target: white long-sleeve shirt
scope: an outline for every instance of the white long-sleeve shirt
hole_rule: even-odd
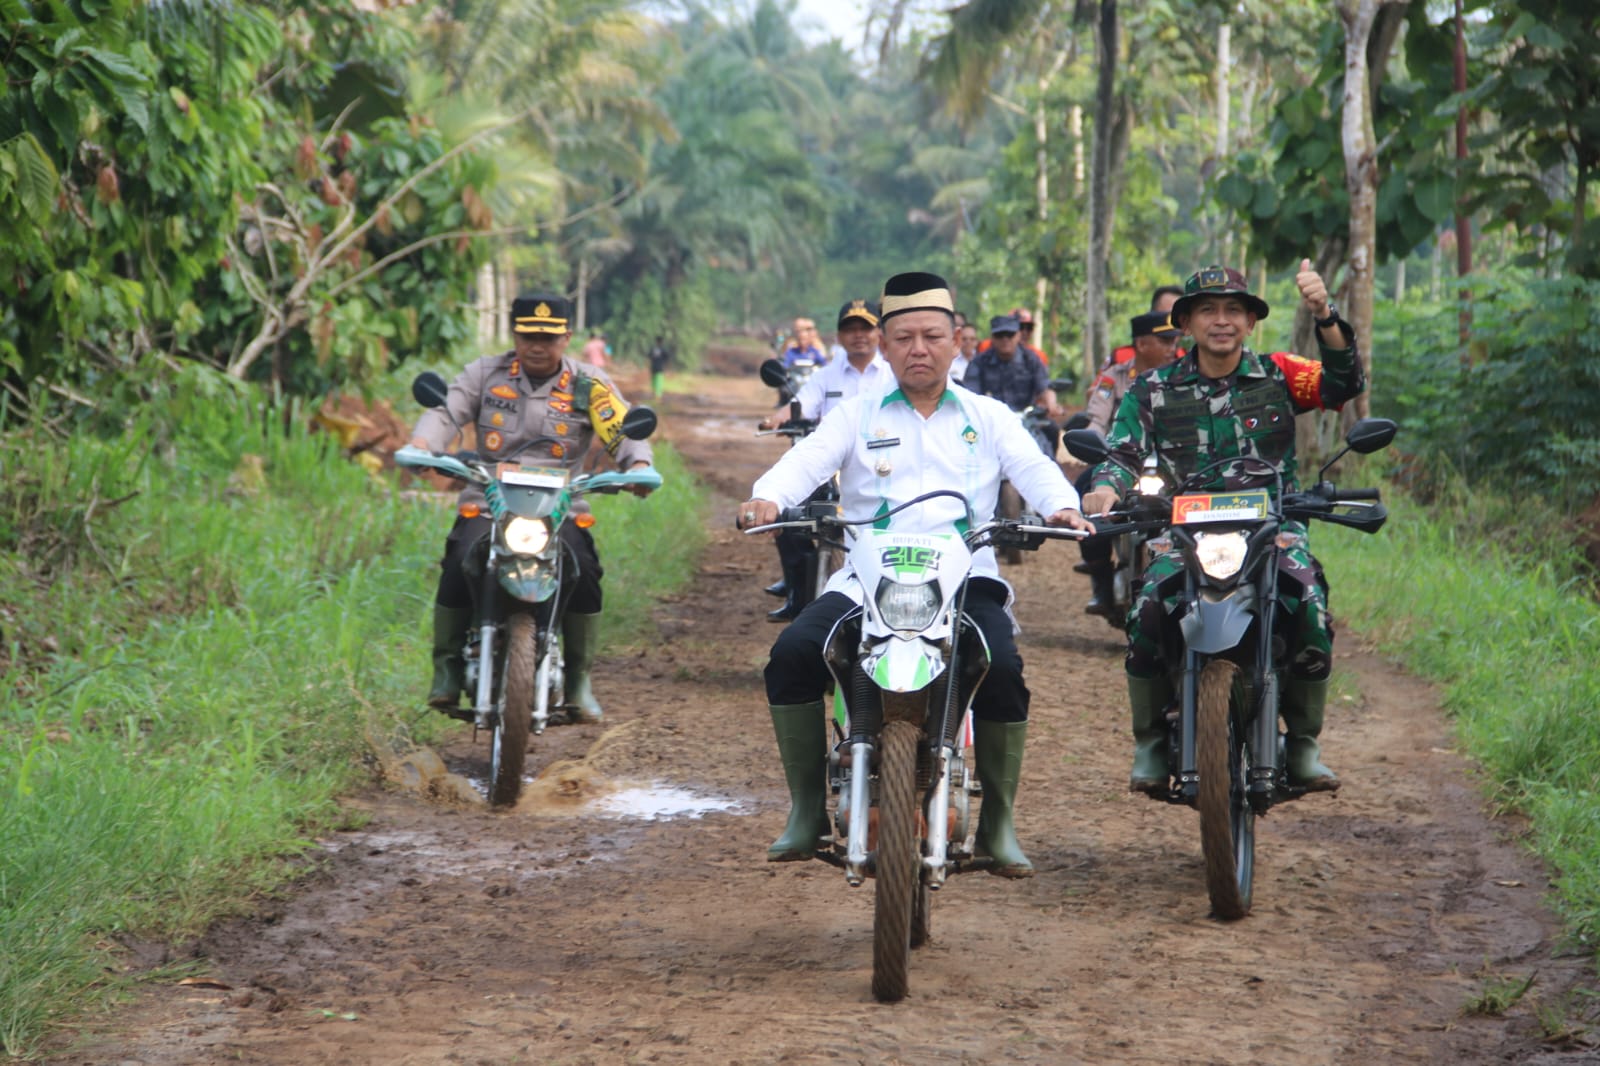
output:
[[[893,373],[881,353],[875,352],[870,362],[861,371],[854,367],[847,358],[838,358],[812,373],[795,395],[801,406],[802,417],[809,420],[820,420],[834,408],[862,392],[885,393],[894,387]]]
[[[870,519],[925,493],[940,489],[956,490],[965,497],[977,522],[987,521],[995,515],[1001,478],[1010,480],[1027,502],[1044,515],[1079,506],[1078,494],[1054,461],[1044,456],[1015,413],[1001,402],[949,385],[934,412],[926,418],[917,413],[897,387],[885,394],[865,392],[833,409],[813,433],[800,441],[754,484],[752,498],[769,500],[784,508],[801,504],[823,480],[839,472],[842,514],[849,520]],[[908,532],[966,532],[967,512],[960,500],[944,497],[914,506],[882,521],[879,527]],[[991,547],[975,553],[972,574],[999,579],[999,571]],[[831,578],[827,589],[855,595],[849,563]]]

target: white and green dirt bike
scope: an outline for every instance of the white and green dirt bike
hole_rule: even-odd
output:
[[[970,703],[991,662],[985,639],[963,609],[974,551],[986,546],[1037,549],[1047,538],[1079,538],[1080,531],[1044,526],[1035,516],[978,524],[968,510],[968,533],[910,533],[861,527],[938,497],[966,500],[960,493],[942,489],[915,498],[881,516],[855,522],[801,507],[783,512],[778,522],[747,531],[791,529],[839,537],[850,531],[849,561],[861,605],[843,615],[824,645],[825,661],[844,699],[835,703],[835,740],[829,758],[833,834],[815,856],[843,869],[852,887],[875,878],[872,994],[881,1001],[897,1001],[907,994],[910,949],[924,944],[930,936],[930,893],[941,888],[951,874],[987,869],[993,861],[974,853],[976,821],[972,799],[982,793],[966,754],[971,745]]]

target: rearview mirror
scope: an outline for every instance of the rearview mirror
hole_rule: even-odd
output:
[[[1069,430],[1064,434],[1063,441],[1068,452],[1079,461],[1089,464],[1098,464],[1107,460],[1109,453],[1105,440],[1097,430],[1090,428]]]
[[[1057,377],[1049,380],[1047,384],[1050,389],[1057,392],[1070,391],[1075,385],[1075,380],[1070,377]]]
[[[786,368],[780,360],[773,358],[762,362],[759,369],[759,375],[762,382],[770,387],[780,389],[786,387],[788,380]]]
[[[621,425],[621,431],[624,436],[633,440],[642,440],[651,436],[657,427],[658,421],[656,413],[648,407],[634,406],[624,415]]]
[[[432,371],[427,371],[418,375],[414,380],[412,386],[412,395],[419,404],[428,408],[437,408],[445,406],[448,394],[448,386],[443,377]]]
[[[1392,442],[1398,430],[1397,424],[1393,420],[1382,418],[1364,418],[1352,425],[1345,438],[1349,449],[1361,454],[1369,454],[1382,449]]]

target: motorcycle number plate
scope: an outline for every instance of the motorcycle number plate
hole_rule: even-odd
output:
[[[1173,499],[1172,521],[1173,525],[1262,520],[1270,514],[1270,495],[1265,490],[1233,493],[1181,495]]]
[[[523,468],[515,464],[500,464],[496,472],[498,480],[507,485],[534,488],[560,488],[566,486],[568,479],[568,472],[561,468]]]

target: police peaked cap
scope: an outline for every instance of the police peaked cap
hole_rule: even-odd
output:
[[[1152,335],[1162,337],[1177,336],[1181,331],[1173,325],[1168,312],[1149,312],[1134,316],[1130,320],[1132,337],[1136,339],[1141,336]]]
[[[520,295],[513,301],[510,315],[512,333],[528,335],[551,334],[564,335],[570,332],[570,324],[572,313],[571,301],[563,295],[536,292]]]

